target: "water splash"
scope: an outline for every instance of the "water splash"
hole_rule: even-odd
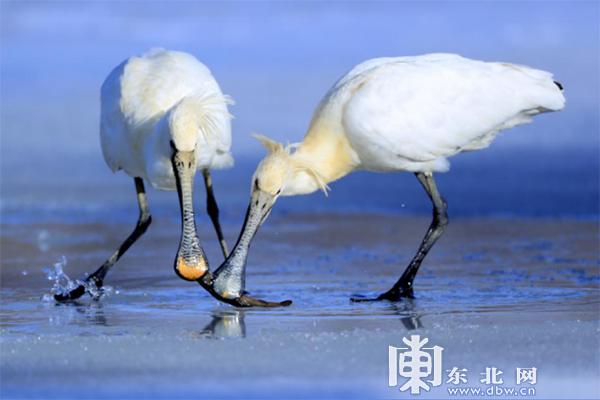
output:
[[[104,285],[101,287],[96,286],[93,282],[89,281],[76,281],[85,287],[86,291],[93,299],[97,301],[104,297],[110,296],[114,294],[120,293],[111,286]]]
[[[67,265],[67,261],[65,256],[63,255],[60,261],[54,264],[54,269],[44,269],[44,271],[47,275],[48,280],[54,281],[54,285],[51,289],[51,296],[55,295],[66,294],[78,287],[79,282],[72,280],[64,273],[63,268]]]
[[[54,283],[50,294],[45,294],[42,298],[43,301],[54,301],[54,295],[65,295],[78,287],[78,286],[83,285],[87,293],[95,300],[99,300],[105,296],[109,296],[119,292],[110,286],[97,287],[93,282],[78,280],[74,280],[70,279],[63,269],[67,264],[66,258],[63,254],[60,261],[54,264],[54,269],[45,268],[44,271],[46,273],[48,280],[54,281]]]

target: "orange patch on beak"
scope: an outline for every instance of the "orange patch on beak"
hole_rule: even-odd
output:
[[[198,265],[188,265],[182,257],[179,257],[177,265],[177,271],[181,278],[188,280],[194,281],[204,276],[208,269],[206,261],[202,258]]]

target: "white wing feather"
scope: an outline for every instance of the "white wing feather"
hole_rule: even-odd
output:
[[[422,170],[445,171],[449,165],[446,158],[460,152],[487,147],[499,131],[517,125],[530,122],[530,116],[541,112],[558,110],[564,107],[564,97],[549,73],[514,64],[481,62],[447,54],[432,54],[427,56],[390,58],[370,60],[357,66],[334,85],[313,116],[313,124],[318,124],[320,119],[339,118],[347,137],[359,156],[362,168],[378,171],[392,171],[396,170],[417,171]]]
[[[215,111],[210,117],[202,119],[198,127],[199,142],[198,169],[226,167],[231,165],[233,161],[229,152],[231,145],[231,133],[230,116],[227,110],[227,99],[222,94],[219,86],[207,67],[190,54],[154,48],[139,56],[132,57],[122,63],[112,71],[101,87],[101,119],[100,134],[103,153],[108,166],[114,171],[122,169],[129,175],[142,177],[148,180],[148,169],[156,166],[147,165],[150,161],[144,151],[149,148],[147,142],[158,138],[151,138],[156,124],[172,107],[183,102],[190,106],[206,106],[207,101]],[[221,97],[222,101],[207,100]],[[212,133],[209,138],[204,134],[209,131]],[[162,167],[168,172],[170,165]],[[159,188],[172,189],[170,186]]]

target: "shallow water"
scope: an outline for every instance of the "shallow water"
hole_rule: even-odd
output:
[[[78,280],[99,265],[131,227],[121,223],[27,224],[2,225],[2,316],[1,345],[2,398],[34,397],[75,398],[139,397],[170,398],[246,396],[251,397],[395,397],[407,395],[388,385],[388,346],[402,346],[402,338],[417,333],[444,348],[444,369],[467,367],[470,386],[478,386],[479,373],[491,366],[505,370],[505,386],[514,386],[515,367],[538,367],[538,398],[598,397],[599,355],[598,226],[591,221],[503,218],[455,218],[444,236],[426,260],[416,280],[417,299],[396,304],[380,303],[354,304],[348,300],[353,294],[376,295],[393,283],[408,260],[429,222],[425,217],[356,213],[347,215],[294,213],[272,217],[259,232],[249,259],[247,289],[256,297],[272,300],[292,299],[294,303],[290,308],[242,310],[219,304],[197,285],[179,280],[171,270],[178,238],[178,223],[167,218],[159,219],[108,275],[105,283],[114,289],[98,302],[87,296],[74,303],[61,304],[41,299],[53,287],[44,270],[66,255],[65,273]],[[221,256],[213,232],[201,224],[200,237],[215,268]],[[445,397],[447,384],[421,396]],[[234,236],[239,225],[225,221],[224,230]]]

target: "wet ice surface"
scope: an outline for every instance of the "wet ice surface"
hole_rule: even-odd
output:
[[[294,299],[292,307],[272,310],[240,310],[217,303],[196,284],[177,279],[172,269],[179,228],[175,221],[160,218],[109,274],[106,283],[115,289],[98,303],[87,296],[71,304],[59,304],[41,298],[53,287],[44,270],[66,256],[65,274],[79,280],[99,266],[132,226],[119,223],[42,224],[2,225],[1,397],[5,398],[175,398],[244,396],[251,397],[406,397],[410,394],[388,386],[388,346],[403,347],[402,338],[416,334],[443,348],[443,370],[468,368],[469,386],[476,386],[486,366],[504,370],[504,387],[515,387],[515,367],[537,367],[537,398],[597,398],[599,369],[598,228],[595,221],[489,218],[454,218],[447,232],[425,262],[416,281],[417,300],[398,303],[352,304],[348,299],[353,294],[376,295],[394,282],[408,261],[429,222],[427,218],[370,214],[320,214],[273,215],[260,231],[250,254],[247,287],[254,296],[271,300]],[[200,238],[215,269],[221,257],[211,226],[200,224]],[[224,227],[231,243],[240,225],[227,220]],[[420,397],[446,397],[448,383]]]

